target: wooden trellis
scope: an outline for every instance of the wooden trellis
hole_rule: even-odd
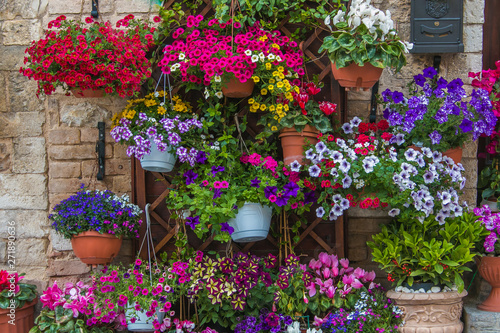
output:
[[[283,235],[289,235],[283,223],[273,223],[276,232],[269,234],[266,240],[243,244],[231,243],[231,247],[228,252],[227,244],[221,244],[210,238],[204,241],[198,239],[193,233],[188,236],[190,246],[197,250],[213,250],[224,253],[241,251],[254,253],[263,255],[270,252],[279,253],[285,247],[289,249],[290,244],[294,246],[297,254],[307,254],[314,257],[320,252],[335,253],[341,257],[345,255],[346,246],[344,237],[345,223],[345,218],[341,217],[335,221],[324,221],[316,217],[313,212],[307,215],[307,223],[302,223],[299,234],[299,239],[297,243],[291,244],[290,238],[283,239]],[[175,237],[179,227],[177,221],[171,219],[165,201],[170,190],[169,175],[153,172],[147,172],[142,169],[138,160],[132,159],[132,197],[135,203],[144,208],[147,203],[151,203],[150,212],[154,244],[156,253],[164,251],[175,251]],[[330,61],[326,56],[320,56],[317,52],[322,42],[324,30],[317,28],[311,30],[309,34],[300,45],[307,59],[306,73],[310,79],[315,74],[324,85],[318,100],[329,100],[338,104],[339,120],[345,120],[346,92],[340,87],[331,74]],[[196,10],[196,14],[209,15],[213,13],[211,0],[203,0],[203,5]],[[285,18],[279,26],[279,30],[287,36],[292,37],[291,30],[293,26]],[[253,137],[257,134],[254,127],[248,126],[247,133]],[[300,217],[293,215],[287,216],[288,222],[294,223]],[[165,8],[170,8],[176,0],[170,0],[165,4]],[[288,248],[282,243],[286,240]]]

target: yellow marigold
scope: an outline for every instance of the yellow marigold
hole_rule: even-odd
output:
[[[252,98],[250,98],[248,101],[249,104],[252,104],[256,101]]]
[[[267,107],[265,104],[261,104],[260,106],[260,110],[263,111],[265,111]]]
[[[272,126],[271,129],[273,131],[277,131],[278,130],[277,126]]]
[[[256,83],[258,83],[260,80],[261,79],[257,76],[252,76],[252,80]]]
[[[162,106],[159,106],[157,110],[158,114],[160,115],[164,115],[166,113],[166,109]]]
[[[268,92],[267,89],[263,88],[262,90],[261,88],[261,95],[267,95]]]

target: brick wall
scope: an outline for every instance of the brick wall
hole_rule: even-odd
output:
[[[105,120],[109,131],[109,117],[124,106],[125,101],[119,98],[81,99],[65,96],[61,92],[40,100],[35,97],[36,83],[21,76],[18,71],[23,61],[24,51],[31,41],[39,38],[49,21],[62,14],[70,18],[85,18],[91,11],[90,0],[19,0],[15,1],[0,1],[0,219],[0,269],[7,269],[7,222],[14,221],[18,238],[16,242],[16,271],[26,272],[29,280],[37,283],[41,289],[54,279],[74,281],[88,272],[88,268],[74,258],[69,242],[58,237],[51,230],[47,216],[51,208],[62,199],[75,192],[80,183],[88,184],[95,160],[95,143],[97,139],[97,122]],[[471,70],[477,71],[481,69],[481,49],[484,0],[464,0],[464,33],[465,53],[442,55],[441,72],[446,79],[460,77],[468,83],[467,72]],[[375,268],[365,243],[387,218],[382,212],[356,210],[350,212],[350,222],[348,226],[348,256],[356,263],[368,269]],[[97,186],[121,193],[130,192],[130,159],[125,155],[123,147],[114,144],[107,133],[106,138],[106,177]],[[149,16],[150,0],[100,0],[100,18],[114,22],[131,12],[140,17]],[[381,81],[380,90],[402,88],[411,77],[433,63],[433,55],[410,55],[408,64],[398,75],[385,68]],[[410,0],[374,0],[375,5],[383,9],[389,9],[404,39],[408,40],[410,33]],[[465,197],[471,203],[475,202],[476,165],[474,144],[468,144],[465,150],[463,162],[469,173]],[[367,118],[369,113],[370,92],[349,92],[348,112],[351,117],[355,115]],[[122,246],[121,260],[133,255],[129,242]]]

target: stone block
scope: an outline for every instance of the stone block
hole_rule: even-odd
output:
[[[347,106],[347,114],[351,117],[357,116],[363,119],[363,120],[367,120],[369,118],[370,110],[370,102],[369,100],[367,101],[349,101],[348,105]]]
[[[114,11],[114,3],[117,2],[118,4],[116,5],[120,6],[120,1],[104,0],[100,0],[99,3],[99,14],[105,14],[110,13]],[[91,8],[91,0],[84,0],[84,8]]]
[[[58,129],[59,127],[59,101],[53,95],[47,97],[48,100],[46,112],[48,116],[48,121],[49,129]]]
[[[466,158],[462,158],[462,163],[465,169],[466,170],[462,173],[466,178],[465,188],[469,189],[474,188],[474,190],[477,186],[477,177],[478,179],[477,170],[477,159]]]
[[[0,127],[0,138],[24,137],[37,136],[42,135],[42,128],[45,121],[44,113],[40,112],[22,112],[18,113],[0,113],[0,124],[3,124]]]
[[[348,234],[353,233],[376,233],[380,231],[380,225],[385,221],[384,219],[370,218],[349,218],[348,227],[347,225],[348,230]]]
[[[85,127],[87,128],[81,128],[80,133],[81,131],[81,142],[90,142],[94,143],[99,140],[98,139],[99,132],[97,128],[95,127],[89,128]]]
[[[347,251],[347,259],[348,257],[350,261],[361,261],[366,260],[367,256],[367,247],[365,246],[366,247],[348,248]]]
[[[123,176],[114,176],[113,179],[112,186],[111,190],[116,193],[122,194],[131,192],[131,182],[130,175],[127,175]]]
[[[479,142],[470,140],[466,142],[463,147],[463,153],[462,158],[469,158],[476,159],[477,157],[477,153],[478,143]]]
[[[37,87],[37,83],[33,80],[29,80],[29,79],[21,75],[17,71],[10,74],[8,78],[8,85],[10,100],[10,107],[12,112],[33,112],[35,111],[44,112],[44,105],[41,99],[36,98]]]
[[[0,241],[0,267],[2,266],[1,264],[6,264],[7,262],[7,254],[6,250],[7,246],[7,240],[3,239],[5,240]],[[4,267],[7,268],[9,267]]]
[[[463,32],[464,52],[477,52],[482,53],[482,32],[483,26],[480,24],[468,24],[463,26]]]
[[[2,55],[0,58],[0,70],[9,71],[17,71],[23,64],[25,53],[26,46],[11,45],[9,46],[2,46]]]
[[[13,173],[44,173],[46,170],[45,138],[41,137],[28,137],[26,138],[18,138],[14,139],[14,153],[12,161],[12,169]]]
[[[78,258],[74,260],[49,260],[49,265],[48,269],[47,274],[52,277],[57,276],[66,276],[86,274],[86,273],[90,272],[90,268],[86,264],[82,263]]]
[[[5,76],[4,74],[0,72],[0,112],[7,112],[9,108],[9,105],[7,104],[6,85]]]
[[[348,214],[349,218],[359,217],[368,218],[385,218],[388,220],[392,219],[387,215],[387,210],[377,209],[362,209],[358,207],[352,207],[348,210]]]
[[[130,161],[131,157],[128,156],[126,152],[127,148],[129,148],[125,145],[121,144],[115,144],[113,148],[114,148],[114,152],[113,157],[119,159],[128,159],[130,165]]]
[[[51,130],[48,134],[48,141],[50,144],[63,145],[80,144],[80,130],[75,128],[61,128],[59,129],[55,129]]]
[[[14,20],[10,21],[4,21],[2,27],[3,45],[30,45],[31,41],[39,39],[42,31],[40,22],[37,20]]]
[[[83,0],[77,0],[69,2],[64,0],[50,0],[48,3],[48,10],[49,14],[77,14],[81,13],[84,9],[83,4]]]
[[[46,256],[47,251],[47,247],[49,243],[48,239],[41,239],[29,238],[27,239],[18,239],[16,242],[16,265],[23,266],[46,266],[47,259]]]
[[[16,238],[43,238],[48,236],[49,221],[45,210],[0,210],[0,221],[4,221],[0,225],[0,233],[1,237],[6,237],[7,231],[13,229],[8,229],[8,227],[14,227]],[[11,225],[12,221],[15,223]]]
[[[60,120],[61,122],[73,127],[96,127],[98,122],[103,121],[109,118],[110,112],[106,109],[98,105],[87,102],[76,104],[66,104],[61,106],[60,113]]]
[[[495,333],[500,332],[500,313],[484,311],[477,309],[477,303],[471,303],[465,303],[463,309],[464,333]]]
[[[473,208],[477,206],[477,190],[476,188],[472,188],[470,189],[464,188],[463,192],[465,192],[460,196],[459,201],[461,203],[465,201],[467,204],[469,208]]]
[[[51,229],[50,232],[50,239],[52,247],[53,250],[58,251],[67,251],[72,250],[71,240],[65,238],[59,234],[53,229]]]
[[[11,20],[17,17],[21,17],[27,19],[34,19],[41,13],[45,10],[47,0],[22,0],[20,1],[0,1],[0,20]]]
[[[49,165],[49,179],[62,178],[77,178],[81,177],[81,166],[80,162],[51,162]]]
[[[108,175],[125,175],[130,176],[131,168],[130,161],[128,160],[112,159],[107,159],[105,162],[105,174]]]
[[[3,140],[0,140],[0,172],[9,172],[11,168],[13,149],[13,144],[11,139],[7,139]]]
[[[463,20],[465,25],[472,24],[484,24],[484,10],[485,0],[465,0],[464,3],[464,7]]]
[[[48,186],[49,192],[50,193],[74,193],[78,191],[82,182],[82,180],[77,178],[71,178],[63,179],[65,178],[61,178],[59,179],[51,179]]]
[[[149,12],[150,8],[150,3],[149,1],[137,0],[124,0],[117,3],[116,4],[116,10],[118,14],[139,13],[145,13]]]
[[[58,145],[50,146],[48,149],[48,155],[50,160],[72,160],[79,159],[77,160],[88,159],[96,159],[95,146],[96,145],[82,144],[80,145],[74,145],[70,146]]]
[[[0,209],[14,209],[37,210],[46,210],[48,206],[48,202],[46,190],[46,176],[41,174],[0,174]]]

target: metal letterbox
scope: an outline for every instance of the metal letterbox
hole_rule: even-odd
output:
[[[462,25],[463,27],[463,0],[411,0],[411,41],[414,45],[410,53],[455,53],[464,51]]]

